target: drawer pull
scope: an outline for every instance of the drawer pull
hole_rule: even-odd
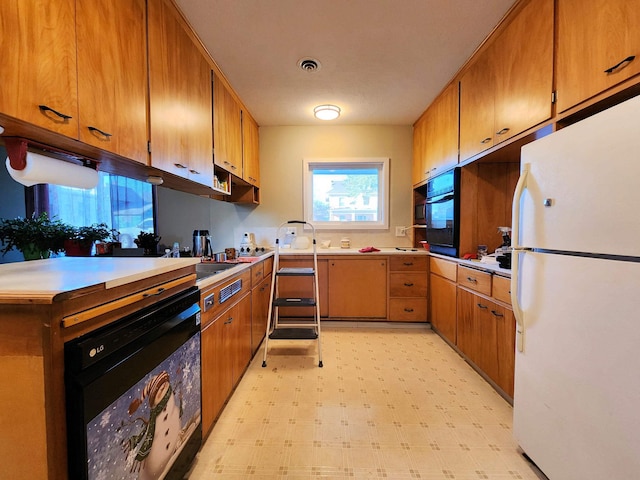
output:
[[[502,317],[505,315],[503,314],[502,314],[494,310],[491,310],[491,312],[494,316],[498,317]]]
[[[491,137],[487,137],[481,141],[481,144],[486,144],[490,142],[492,138]]]
[[[112,136],[113,135],[109,133],[97,128],[92,126],[89,126],[87,127],[90,132],[99,134],[108,139],[108,138]]]
[[[404,286],[409,287],[415,286],[414,285],[414,283],[409,283],[405,282],[404,285]]]
[[[162,294],[165,290],[165,288],[161,287],[154,293],[144,293],[143,296],[144,297],[158,296]]]
[[[72,118],[71,116],[64,114],[49,107],[45,105],[39,105],[38,108],[43,112],[50,112],[61,118],[64,122]]]
[[[635,55],[632,55],[627,57],[621,61],[617,64],[603,71],[608,75],[613,73],[617,70],[621,69],[625,67],[635,59]]]
[[[227,321],[224,322],[225,326],[227,324],[231,324],[233,321],[233,317],[229,317],[227,320]]]
[[[498,135],[503,135],[507,133],[510,129],[507,127],[504,128],[499,131],[495,133]]]
[[[408,313],[412,313],[414,310],[413,308],[409,308],[405,307],[404,310],[404,311]]]
[[[477,306],[482,309],[487,309],[488,307],[480,303],[477,303]]]
[[[473,283],[477,283],[477,279],[474,277],[467,276],[467,281]]]
[[[403,262],[403,265],[406,266],[412,266],[413,264],[413,262]]]

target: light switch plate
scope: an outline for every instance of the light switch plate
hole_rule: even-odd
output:
[[[396,226],[395,229],[395,236],[398,237],[404,237],[406,231],[404,227],[400,226]]]

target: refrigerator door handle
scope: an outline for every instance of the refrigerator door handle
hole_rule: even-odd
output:
[[[526,253],[526,250],[514,250],[512,252],[512,256],[511,297],[512,308],[516,322],[516,346],[518,352],[524,352],[524,338],[525,330],[523,312],[519,300],[518,283],[519,285],[519,255]]]
[[[520,244],[520,233],[521,201],[523,194],[527,187],[527,181],[530,168],[530,163],[524,163],[521,169],[521,173],[515,188],[512,206],[512,245],[513,249],[519,249],[523,247]]]
[[[511,296],[512,307],[516,321],[516,341],[517,351],[524,352],[524,338],[525,330],[523,312],[519,300],[518,290],[519,278],[519,254],[526,252],[520,244],[520,235],[521,199],[523,194],[527,187],[527,180],[530,169],[530,163],[523,163],[521,173],[515,189],[512,208],[512,246],[513,244],[512,257]]]

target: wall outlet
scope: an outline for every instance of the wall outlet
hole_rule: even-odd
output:
[[[290,226],[286,227],[286,234],[297,235],[297,227],[293,226]]]
[[[406,233],[405,227],[400,226],[396,226],[395,229],[395,236],[398,237],[403,237],[407,234]]]

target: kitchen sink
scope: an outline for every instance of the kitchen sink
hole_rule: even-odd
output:
[[[203,279],[235,267],[239,264],[233,263],[200,263],[196,265],[196,270],[197,280]]]

